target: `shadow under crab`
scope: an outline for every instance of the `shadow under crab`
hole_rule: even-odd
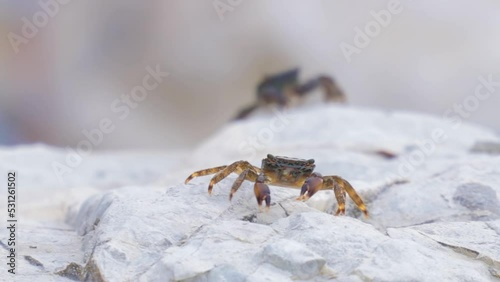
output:
[[[368,217],[368,211],[363,201],[348,181],[338,176],[322,176],[320,173],[314,172],[315,166],[313,158],[308,160],[274,156],[269,154],[263,160],[260,168],[252,165],[246,161],[238,161],[231,164],[197,171],[191,174],[185,181],[186,185],[191,180],[196,177],[214,174],[208,186],[208,192],[211,196],[213,186],[233,172],[239,175],[232,186],[229,197],[230,201],[245,179],[254,182],[254,191],[260,211],[264,202],[268,210],[271,203],[271,193],[268,184],[278,186],[290,188],[301,189],[300,195],[296,200],[306,201],[315,194],[318,190],[333,190],[338,203],[338,207],[335,215],[341,215],[345,214],[345,200],[347,193],[360,210]]]

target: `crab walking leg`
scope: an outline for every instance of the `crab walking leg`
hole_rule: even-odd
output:
[[[216,184],[233,172],[240,173],[242,173],[244,170],[249,169],[255,171],[257,168],[252,165],[246,161],[237,161],[230,165],[225,168],[216,174],[211,180],[209,184],[208,191],[209,194],[211,195],[213,187]]]
[[[345,205],[346,191],[339,186],[333,179],[334,178],[329,178],[325,180],[325,184],[322,190],[325,190],[333,188],[338,205],[337,211],[336,211],[335,215],[344,215],[345,213]]]
[[[245,118],[249,115],[259,107],[259,104],[257,103],[255,103],[241,110],[240,111],[237,115],[233,120],[240,120]]]
[[[296,93],[300,96],[303,96],[309,93],[313,90],[319,87],[322,87],[325,94],[325,100],[330,101],[341,102],[345,102],[346,99],[343,93],[332,78],[328,76],[320,76],[315,79],[311,79],[311,80],[301,85],[296,86],[295,89]]]
[[[302,186],[300,196],[295,200],[299,200],[303,201],[307,200],[311,197],[318,191],[322,189],[323,187],[324,180],[323,179],[319,173],[313,173],[309,178],[308,177]]]
[[[241,173],[238,177],[233,184],[229,197],[230,202],[233,198],[234,192],[235,194],[243,182],[246,178],[250,170],[248,169],[247,169]]]
[[[346,101],[346,98],[342,90],[340,89],[332,78],[328,76],[321,76],[319,79],[320,83],[324,89],[327,101],[344,102]]]
[[[247,168],[240,174],[233,184],[229,197],[230,202],[231,201],[233,197],[234,193],[238,192],[237,191],[240,187],[244,180],[248,180],[254,182],[257,180],[258,175],[252,170],[248,168]]]
[[[266,212],[268,212],[270,208],[270,203],[271,199],[270,190],[267,184],[265,184],[265,177],[261,174],[260,174],[257,179],[255,184],[254,185],[254,191],[257,201],[259,207],[259,211],[262,211],[262,204],[264,200],[266,204]]]
[[[227,166],[223,165],[225,166],[222,166],[206,169],[194,172],[185,180],[185,184],[186,184],[194,178],[197,177],[213,174],[217,173],[222,170],[226,168]]]
[[[322,178],[326,181],[332,181],[334,186],[338,184],[339,189],[346,192],[355,203],[360,210],[364,213],[365,217],[368,217],[368,212],[366,207],[364,203],[360,197],[349,182],[342,178],[338,176],[326,176]],[[339,209],[341,204],[342,203],[339,203]],[[330,189],[334,187],[329,187]]]
[[[345,203],[346,191],[342,189],[339,185],[333,184],[334,190],[334,191],[338,205],[338,208],[335,214],[336,215],[344,215],[345,213]]]

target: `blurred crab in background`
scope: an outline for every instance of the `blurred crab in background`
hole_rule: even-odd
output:
[[[266,105],[275,104],[281,107],[289,105],[292,99],[302,97],[319,87],[322,87],[325,95],[325,101],[338,102],[345,102],[346,100],[345,96],[330,76],[321,75],[302,84],[298,82],[299,69],[295,68],[275,75],[266,77],[257,87],[257,101],[253,104],[242,109],[234,119],[237,120],[244,119],[255,110],[260,107]]]

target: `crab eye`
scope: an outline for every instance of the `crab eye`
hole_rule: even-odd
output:
[[[268,153],[267,158],[271,160],[275,160],[275,156],[271,155],[273,154],[269,154]]]
[[[315,160],[314,159],[310,159],[306,161],[308,162],[306,163],[310,164],[314,164]]]

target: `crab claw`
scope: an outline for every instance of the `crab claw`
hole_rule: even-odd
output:
[[[257,198],[257,200],[259,207],[259,212],[262,212],[262,204],[265,200],[266,205],[265,209],[266,213],[268,213],[270,209],[270,202],[271,198],[270,195],[265,195],[260,198]]]
[[[266,212],[268,212],[270,208],[270,204],[271,200],[270,190],[267,184],[263,183],[265,181],[264,180],[263,176],[259,176],[256,183],[254,185],[254,191],[259,207],[259,211],[262,211],[262,204],[265,200],[266,206]]]
[[[316,173],[313,173],[305,182],[302,186],[300,196],[295,200],[305,201],[309,199],[311,197],[318,191],[322,188],[323,184],[323,179],[320,174]]]

